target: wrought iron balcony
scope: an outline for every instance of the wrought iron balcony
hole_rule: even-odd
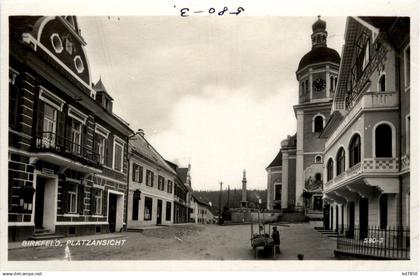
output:
[[[60,136],[53,132],[40,132],[36,134],[34,147],[34,151],[39,152],[47,152],[54,153],[62,157],[67,158],[80,163],[84,165],[96,168],[101,170],[102,167],[100,163],[100,155],[89,148],[77,143],[74,143],[72,140],[62,136]]]

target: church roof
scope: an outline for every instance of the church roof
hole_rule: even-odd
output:
[[[275,167],[280,166],[282,166],[282,154],[281,149],[273,160],[269,165],[267,168]]]
[[[298,70],[298,71],[311,64],[313,64],[323,62],[331,62],[339,64],[340,62],[340,57],[338,53],[333,49],[326,47],[317,47],[315,48],[314,48],[309,52],[303,56],[299,63]]]

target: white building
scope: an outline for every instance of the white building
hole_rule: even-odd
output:
[[[128,209],[128,228],[132,228],[149,225],[169,224],[173,224],[174,192],[174,186],[176,175],[175,170],[169,166],[165,160],[160,155],[148,142],[142,134],[136,134],[129,142],[129,169],[130,167],[129,178]]]

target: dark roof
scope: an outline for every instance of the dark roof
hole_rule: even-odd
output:
[[[278,166],[282,166],[282,153],[280,150],[274,159],[267,168],[275,167]]]
[[[321,31],[325,31],[326,29],[326,23],[325,21],[320,19],[320,16],[318,16],[318,20],[312,25],[312,28],[313,32]]]
[[[195,198],[197,202],[201,204],[206,206],[211,207],[208,202],[209,202],[209,200],[205,198],[204,198],[196,193],[193,192],[192,194],[194,198]]]
[[[338,53],[333,49],[326,47],[315,47],[309,52],[303,56],[299,63],[298,70],[298,71],[311,64],[323,62],[331,62],[339,64],[340,62],[340,57]]]
[[[182,181],[184,183],[188,182],[187,181],[188,168],[176,168],[176,170],[177,174]]]
[[[134,137],[130,139],[130,147],[132,151],[136,153],[141,155],[144,159],[145,158],[151,162],[155,163],[155,164],[171,173],[175,174],[175,170],[170,166],[168,164],[151,144],[146,140],[144,136],[139,135],[135,135]]]
[[[94,85],[93,89],[97,92],[103,92],[107,94],[112,101],[113,99],[109,94],[106,89],[101,79],[101,77],[95,85]]]

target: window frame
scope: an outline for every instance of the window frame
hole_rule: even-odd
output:
[[[96,192],[94,197],[95,201],[95,215],[102,215],[103,201],[103,190],[101,189],[96,189]]]
[[[277,201],[281,201],[282,193],[282,183],[275,183],[274,186],[275,186],[274,189],[274,200]],[[280,193],[279,191],[279,197],[277,192],[278,190],[278,186],[280,186],[279,189]]]
[[[152,221],[153,217],[153,198],[151,197],[145,197],[144,200],[144,221]],[[148,204],[150,201],[150,209],[147,208],[149,208]],[[150,215],[147,218],[146,214]],[[147,212],[148,211],[150,212]]]
[[[336,159],[336,175],[338,176],[345,172],[346,168],[345,160],[346,152],[344,148],[345,147],[340,147],[337,152]],[[343,152],[343,154],[339,154],[342,152]]]
[[[355,133],[350,140],[349,145],[349,168],[351,168],[356,165],[360,163],[361,163],[362,155],[362,147],[361,138],[360,134],[356,133]],[[355,156],[356,151],[357,149],[358,156]],[[353,142],[357,139],[358,139],[358,143]],[[356,157],[358,157],[358,160],[355,160]]]
[[[317,133],[322,132],[325,126],[325,116],[323,114],[319,113],[315,114],[312,118],[312,131],[313,133]],[[322,129],[320,131],[316,131],[316,120],[319,116],[322,120]]]
[[[68,213],[71,214],[77,214],[78,204],[78,193],[79,185],[76,183],[67,182],[67,185],[71,186],[69,187],[74,187],[74,190],[69,188],[67,192],[68,192]],[[72,204],[72,199],[74,196],[74,212],[72,209],[73,205]]]
[[[327,162],[327,167],[326,165],[327,171],[327,181],[329,181],[333,179],[334,177],[334,162],[333,158],[329,158]]]
[[[146,169],[146,186],[153,187],[154,185],[154,172],[150,170]]]
[[[112,166],[114,170],[121,172],[123,172],[123,168],[124,164],[123,165],[124,157],[124,143],[123,143],[114,137],[113,150],[113,166]],[[116,158],[117,151],[116,149],[118,145],[121,149],[121,151],[120,164],[121,168],[120,169],[116,168],[117,163],[115,162],[117,161]]]
[[[380,92],[386,92],[386,76],[385,72],[382,72],[379,77],[378,80],[377,87],[377,91]],[[383,90],[382,87],[382,78],[383,80]]]
[[[373,154],[374,158],[395,158],[396,154],[396,145],[395,128],[393,124],[387,121],[381,121],[376,124],[373,129]],[[390,148],[391,156],[378,156],[378,145],[376,140],[378,137],[377,133],[377,129],[383,125],[388,126],[391,131],[391,141]]]

